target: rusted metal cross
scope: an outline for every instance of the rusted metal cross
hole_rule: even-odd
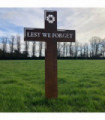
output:
[[[24,40],[27,41],[44,41],[46,42],[45,57],[45,94],[46,98],[57,98],[58,94],[57,83],[57,42],[75,42],[75,30],[66,30],[58,29],[57,31],[57,12],[55,11],[46,11],[45,9],[44,13],[45,27],[45,29],[28,28],[24,28]]]

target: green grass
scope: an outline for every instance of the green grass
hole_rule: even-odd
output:
[[[0,112],[105,112],[105,60],[58,60],[58,99],[54,99],[50,100],[45,99],[45,86],[44,88],[45,82],[45,65],[44,60],[12,60],[10,61],[0,61]]]

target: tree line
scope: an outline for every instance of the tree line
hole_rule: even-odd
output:
[[[46,43],[42,42],[37,42],[35,41],[31,42],[22,40],[20,36],[18,35],[16,36],[7,37],[3,37],[1,38],[0,49],[0,59],[44,59],[45,55],[45,53]],[[105,58],[105,39],[101,39],[100,37],[95,36],[91,38],[88,43],[85,43],[83,44],[77,41],[75,42],[58,42],[57,45],[57,54],[58,58],[62,58],[61,59],[65,58],[70,59],[74,58],[79,59],[92,59],[90,58],[100,59]]]

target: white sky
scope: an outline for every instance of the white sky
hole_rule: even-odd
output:
[[[80,42],[84,43],[89,41],[92,36],[98,36],[102,38],[105,38],[105,33],[104,35],[105,27],[105,8],[0,8],[0,36],[6,35],[5,36],[13,34],[19,34],[22,36],[24,35],[24,31],[23,33],[24,27],[40,28],[44,28],[44,10],[55,10],[57,11],[58,25],[58,29],[65,29],[72,30],[76,30],[76,39]]]

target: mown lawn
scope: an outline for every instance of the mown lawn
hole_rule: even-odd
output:
[[[45,99],[45,86],[44,88],[45,80],[45,75],[44,60],[9,60],[7,61],[0,61],[0,112],[105,112],[105,60],[58,60],[58,99],[54,99],[50,100]]]

